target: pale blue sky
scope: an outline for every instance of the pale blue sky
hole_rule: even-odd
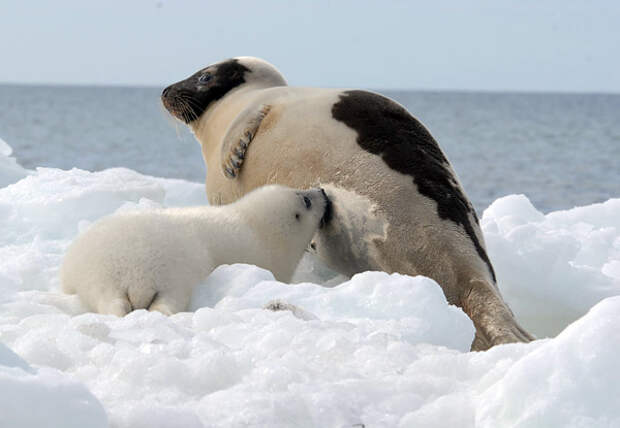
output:
[[[0,1],[0,82],[83,84],[112,84],[161,86],[179,80],[208,64],[231,56],[248,55],[263,57],[276,65],[293,85],[343,87],[485,90],[620,92],[620,0],[577,1],[565,0],[378,1],[374,2],[346,0],[281,1],[116,0],[96,1],[90,0]]]

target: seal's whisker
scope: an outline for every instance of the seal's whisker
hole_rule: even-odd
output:
[[[186,100],[180,97],[179,97],[175,99],[178,103],[178,105],[181,109],[180,114],[183,119],[188,123],[196,119],[197,119],[197,117],[193,110]]]
[[[200,103],[199,105],[198,101],[191,97],[184,98],[184,100],[190,105],[197,108],[200,108]]]
[[[160,99],[160,103],[159,103],[162,114],[167,121],[172,124],[177,125],[178,121],[174,115],[168,111],[163,102]]]
[[[198,117],[195,112],[201,110],[201,107],[197,100],[191,97],[187,96],[181,96],[182,99],[191,110],[195,117],[196,118]]]

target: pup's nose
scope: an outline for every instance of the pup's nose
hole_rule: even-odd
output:
[[[162,97],[166,97],[169,94],[170,90],[170,86],[164,89],[162,93]]]

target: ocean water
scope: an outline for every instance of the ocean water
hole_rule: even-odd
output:
[[[543,212],[600,202],[620,194],[620,95],[592,94],[542,94],[379,91],[399,102],[428,127],[449,158],[479,213],[498,197],[510,194],[524,194]],[[11,145],[19,162],[27,168],[46,166],[67,169],[75,167],[92,171],[118,166],[161,177],[181,178],[199,182],[203,181],[205,172],[199,145],[185,127],[167,115],[159,100],[160,88],[7,86],[0,84],[0,136]]]

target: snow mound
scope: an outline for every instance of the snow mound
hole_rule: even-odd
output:
[[[433,280],[423,277],[412,277],[381,272],[367,272],[356,275],[350,280],[332,288],[326,288],[316,284],[304,283],[293,286],[275,281],[270,272],[256,267],[237,265],[224,265],[215,270],[195,292],[191,309],[196,310],[202,307],[212,307],[217,310],[232,312],[262,307],[268,302],[275,300],[292,304],[311,314],[310,319],[318,319],[327,322],[331,320],[354,325],[368,330],[366,334],[377,333],[389,334],[411,343],[431,343],[467,352],[473,339],[474,331],[473,325],[467,316],[457,307],[448,305],[441,289]]]
[[[606,202],[545,215],[536,210],[524,195],[512,195],[498,199],[484,212],[481,224],[489,252],[497,274],[500,289],[524,327],[540,337],[556,335],[567,325],[587,312],[593,305],[606,297],[620,295],[620,199],[611,199]]]
[[[12,148],[4,141],[0,137],[0,188],[18,181],[28,175],[30,172],[17,163],[16,159],[11,156],[13,152]]]
[[[108,426],[107,416],[101,404],[86,388],[83,384],[71,380],[56,370],[45,368],[35,370],[6,346],[0,343],[0,406],[0,426],[5,427],[34,428],[46,427],[55,428],[82,428],[87,426],[94,428],[103,428]]]
[[[588,427],[609,427],[620,426],[620,372],[617,368],[618,352],[620,348],[620,336],[617,331],[620,318],[620,296],[604,299],[583,317],[568,327],[553,340],[547,340],[512,365],[497,383],[481,394],[479,410],[477,417],[478,426],[531,426],[554,427],[581,426]],[[527,397],[527,399],[516,399],[516,397]]]
[[[364,426],[427,427],[565,426],[620,427],[620,374],[616,363],[620,348],[620,218],[620,199],[545,215],[536,210],[524,196],[512,195],[495,201],[485,212],[481,222],[503,294],[521,322],[540,336],[558,336],[525,344],[503,345],[483,353],[467,353],[474,331],[470,320],[458,308],[448,305],[437,283],[427,278],[366,271],[345,281],[308,255],[304,258],[291,285],[277,282],[269,272],[251,265],[220,266],[194,292],[191,311],[170,316],[136,310],[124,318],[88,313],[77,297],[60,293],[57,275],[62,257],[71,240],[94,220],[116,211],[206,203],[203,184],[151,177],[121,168],[95,172],[41,168],[0,190],[0,408],[0,426],[21,427],[49,426],[130,427],[328,426],[343,427]],[[262,308],[273,301],[295,310],[271,311]]]
[[[288,285],[274,281],[270,273],[254,266],[232,265],[219,267],[195,295],[193,306],[211,302],[214,307],[200,307],[193,313],[182,313],[169,317],[145,311],[135,311],[123,318],[85,313],[76,297],[47,293],[22,292],[11,302],[0,306],[5,322],[12,326],[3,338],[16,352],[34,364],[67,372],[86,383],[107,408],[112,423],[121,426],[150,426],[152,415],[149,409],[156,408],[163,427],[176,425],[181,417],[185,426],[238,426],[246,423],[269,426],[282,426],[279,413],[270,410],[275,396],[282,400],[282,407],[294,419],[296,408],[289,409],[283,404],[291,400],[310,407],[308,417],[319,418],[319,408],[331,400],[328,395],[316,397],[317,406],[298,400],[299,393],[341,388],[341,382],[358,382],[361,376],[369,384],[405,370],[408,362],[432,348],[445,353],[448,346],[465,353],[473,338],[473,326],[461,310],[447,304],[440,289],[432,280],[373,272],[363,273],[334,288],[323,288],[314,284]],[[262,309],[263,304],[275,298],[298,305],[315,316],[316,320],[304,321],[288,311],[274,312]],[[341,407],[359,386],[344,387],[345,396],[329,406]],[[344,416],[331,415],[324,420],[327,427]],[[247,416],[248,408],[259,413]]]

